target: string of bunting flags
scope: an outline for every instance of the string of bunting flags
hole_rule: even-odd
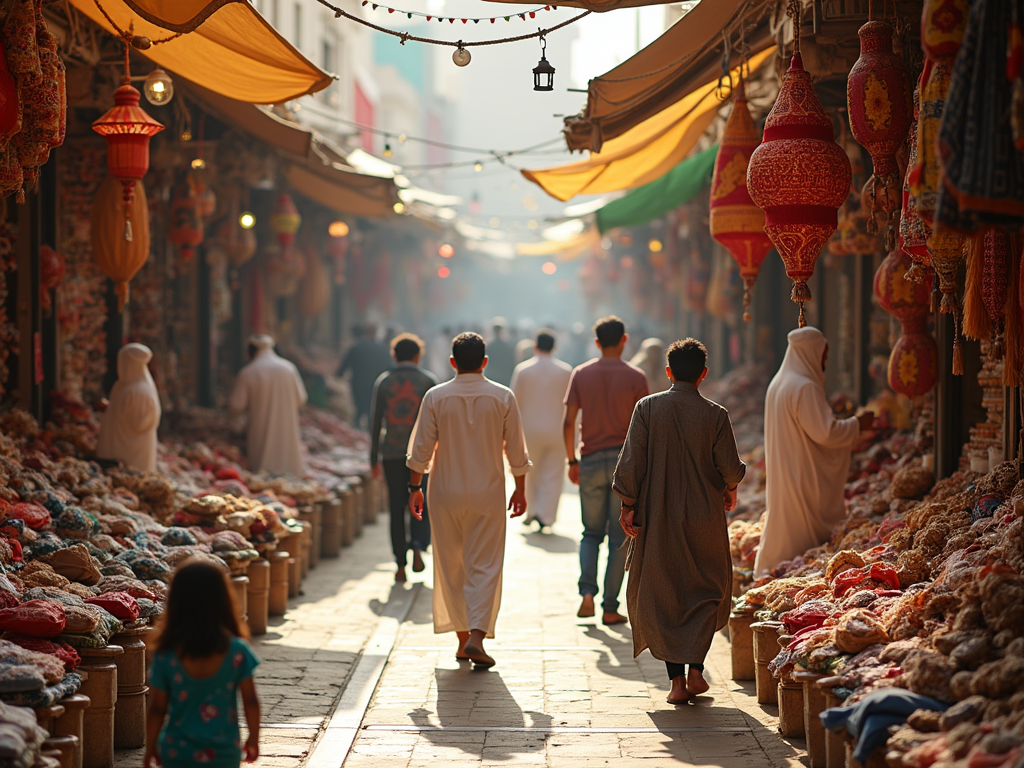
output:
[[[508,22],[517,17],[524,21],[535,18],[538,13],[557,10],[558,5],[549,5],[537,7],[527,11],[492,17],[465,17],[467,18],[440,16],[414,11],[403,10],[367,0],[362,0],[361,6],[368,6],[374,11],[379,10],[385,10],[390,14],[398,13],[404,15],[408,18],[419,17],[429,22],[436,19],[440,23],[447,21],[453,25],[457,19],[465,25],[469,22],[478,23],[482,21],[489,21],[492,25],[499,19],[503,19]]]

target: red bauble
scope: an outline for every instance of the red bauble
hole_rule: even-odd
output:
[[[737,263],[744,282],[744,320],[749,321],[750,297],[762,263],[772,245],[770,238],[765,234],[765,214],[753,202],[747,189],[747,168],[749,159],[759,143],[757,132],[750,114],[745,95],[743,80],[735,91],[733,110],[726,124],[716,158],[711,190],[709,223],[712,236],[728,249]]]
[[[789,69],[784,76],[777,100],[766,120],[763,141],[753,154],[748,165],[747,182],[751,198],[765,212],[767,233],[784,261],[787,274],[794,282],[791,298],[800,305],[800,326],[805,324],[803,306],[812,296],[806,282],[812,275],[820,251],[837,225],[837,211],[847,198],[851,182],[851,165],[846,153],[834,140],[833,126],[814,93],[810,76],[803,68],[800,54],[795,52]]]

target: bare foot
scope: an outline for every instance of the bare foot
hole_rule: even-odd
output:
[[[607,611],[603,613],[602,623],[609,626],[627,623],[629,619],[625,616],[620,614],[616,611],[608,612]]]
[[[457,632],[458,644],[458,648],[456,654],[456,659],[460,661],[468,661],[471,659],[465,654],[464,647],[469,639],[471,633],[464,631]]]
[[[672,679],[670,692],[666,700],[669,704],[678,705],[686,703],[690,697],[690,695],[685,684],[685,679],[682,675]]]
[[[482,646],[476,646],[470,639],[463,647],[463,652],[467,658],[473,662],[474,667],[485,668],[493,667],[497,662],[486,653]]]
[[[686,689],[690,696],[696,696],[707,692],[711,688],[701,672],[691,667],[686,678]]]
[[[395,579],[396,583],[402,583],[406,582],[406,573],[404,567],[399,567],[396,572]]]
[[[425,567],[421,552],[418,550],[413,550],[413,559],[412,570],[417,573],[424,571]]]
[[[594,599],[593,595],[584,595],[579,609],[577,613],[577,617],[582,618],[589,618],[595,616],[596,611]]]

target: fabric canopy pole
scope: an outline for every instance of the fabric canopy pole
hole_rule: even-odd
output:
[[[592,153],[588,160],[548,169],[522,171],[525,178],[537,184],[557,200],[565,201],[579,194],[603,194],[642,186],[665,175],[683,160],[696,145],[722,106],[716,94],[719,84],[717,79],[701,86],[671,106],[616,139],[606,142],[600,153]],[[749,68],[752,72],[775,53],[777,47],[773,46],[749,59]],[[732,86],[738,86],[740,67],[735,67],[730,74]]]
[[[597,226],[601,234],[617,227],[627,227],[643,225],[691,200],[710,182],[718,147],[717,143],[682,162],[661,178],[649,183],[606,205],[596,212]]]
[[[333,76],[314,65],[272,27],[252,6],[245,2],[203,3],[198,0],[186,0],[183,14],[170,14],[175,19],[186,16],[205,5],[216,6],[195,30],[140,52],[161,67],[216,93],[240,101],[257,104],[276,104],[323,90],[333,82]],[[155,40],[166,39],[181,26],[168,21],[154,23],[121,0],[98,0],[101,6],[120,29],[127,30],[132,24],[134,33]],[[93,0],[68,0],[72,6],[112,35],[118,34]],[[159,13],[167,13],[176,5],[152,0],[134,0],[136,6],[155,6],[144,15],[153,19],[160,19]]]

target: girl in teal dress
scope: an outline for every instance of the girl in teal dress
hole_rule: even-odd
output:
[[[173,576],[165,610],[158,628],[150,676],[145,768],[194,768],[239,768],[243,755],[236,702],[240,692],[249,734],[244,746],[245,762],[255,762],[259,753],[260,709],[252,674],[259,661],[245,639],[237,618],[232,591],[226,575],[217,566],[205,561],[191,560],[183,564]]]

